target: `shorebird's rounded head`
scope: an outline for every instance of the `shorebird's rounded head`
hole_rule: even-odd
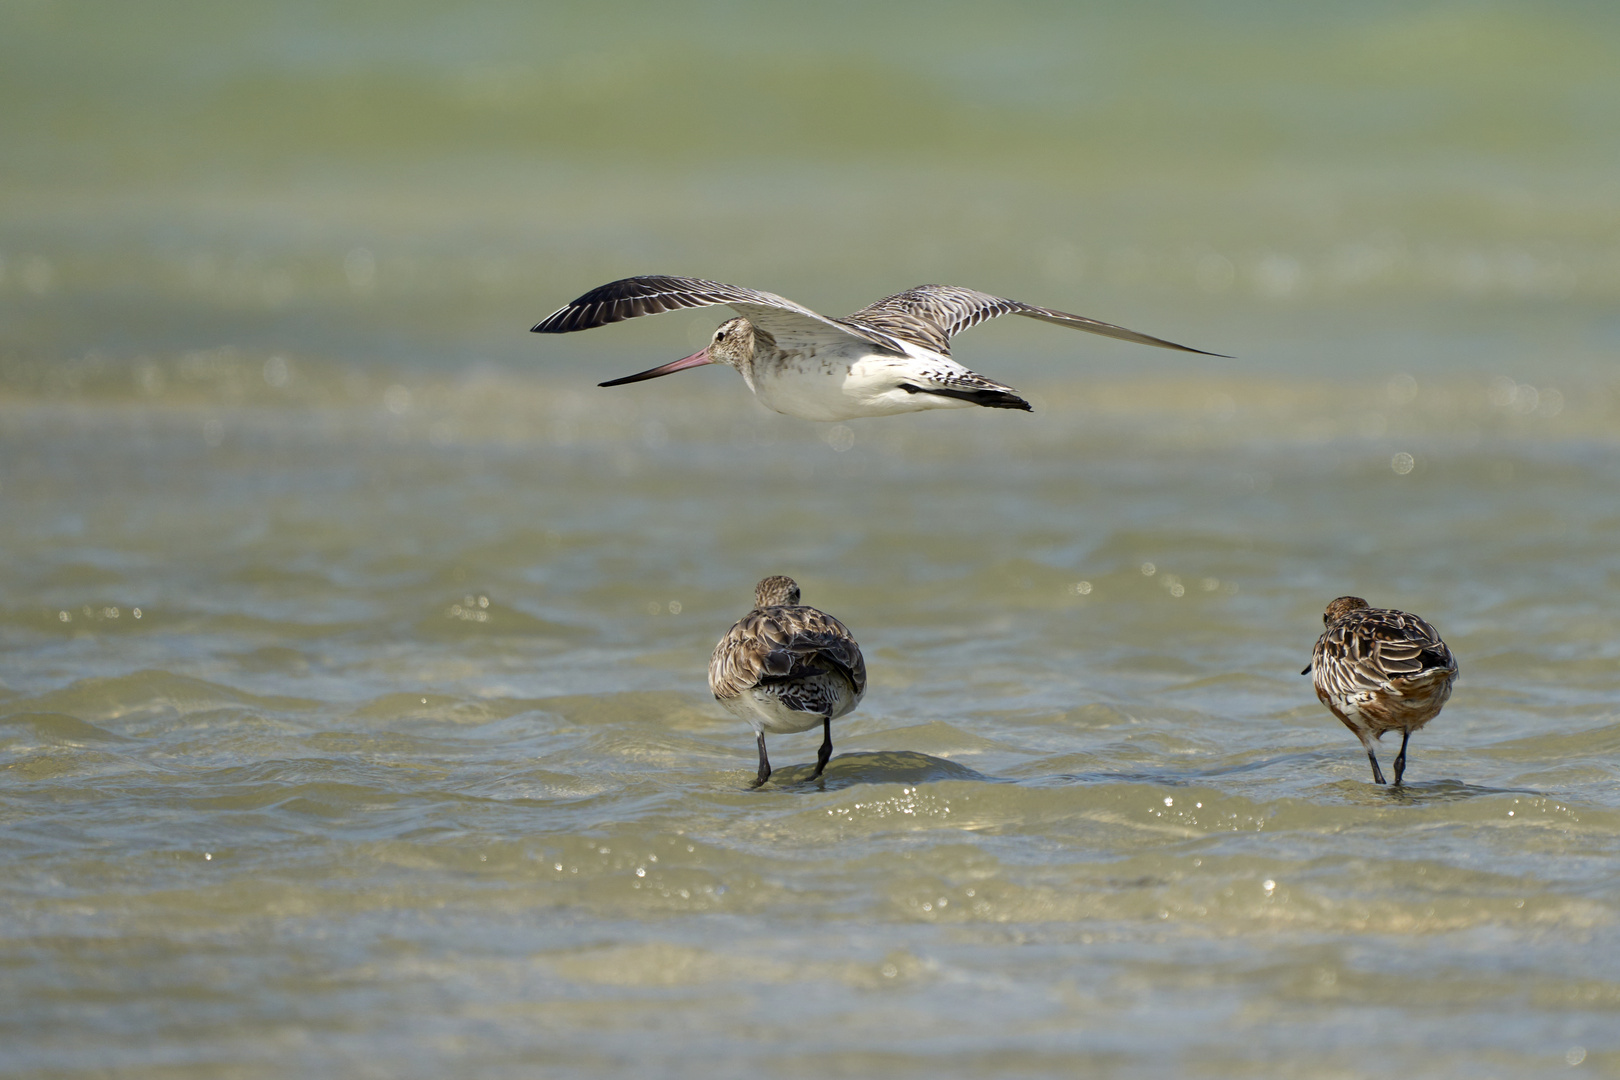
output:
[[[747,319],[739,316],[728,320],[715,330],[705,351],[711,362],[726,364],[741,371],[753,359],[757,331]]]
[[[775,575],[762,579],[756,587],[756,609],[777,606],[798,606],[800,602],[800,589],[794,580],[787,576]]]
[[[1368,603],[1364,599],[1353,596],[1342,596],[1335,599],[1328,604],[1324,614],[1324,625],[1330,625],[1353,611],[1368,608]]]

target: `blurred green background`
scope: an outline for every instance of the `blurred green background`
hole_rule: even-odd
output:
[[[1239,356],[1239,365],[1311,370],[1483,364],[1533,348],[1551,362],[1599,371],[1620,345],[1620,9],[1611,4],[1371,3],[908,4],[387,2],[225,4],[0,0],[0,377],[8,391],[126,389],[136,356],[149,365],[193,349],[291,350],[300,364],[559,365],[604,348],[667,344],[670,327],[640,324],[605,344],[527,339],[526,326],[590,286],[635,272],[687,273],[771,289],[833,314],[924,280],[966,284],[1123,323]],[[1075,352],[1065,336],[1022,325],[995,330],[1018,356]],[[1140,354],[1086,344],[1099,364],[1143,365]]]

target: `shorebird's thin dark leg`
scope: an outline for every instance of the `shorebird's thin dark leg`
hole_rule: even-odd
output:
[[[756,789],[768,781],[772,772],[768,759],[763,731],[756,734],[759,754],[759,768],[757,778],[750,786]]]
[[[1382,773],[1378,762],[1374,752],[1370,744],[1367,744],[1367,751],[1368,757],[1371,764],[1375,784],[1383,785],[1386,784],[1386,779]]]
[[[830,758],[833,749],[830,731],[830,716],[824,716],[824,740],[818,751],[816,768],[809,780],[815,780],[821,776]]]
[[[1405,729],[1403,735],[1401,749],[1394,763],[1395,785],[1401,786],[1406,762],[1407,743],[1410,735],[1410,729]]]
[[[1372,783],[1377,784],[1383,784],[1383,770],[1379,766],[1379,756],[1372,752],[1372,737],[1366,731],[1356,727],[1354,731],[1367,752],[1367,760],[1372,762]]]

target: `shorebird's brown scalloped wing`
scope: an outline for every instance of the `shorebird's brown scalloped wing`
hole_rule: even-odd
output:
[[[738,621],[718,643],[711,658],[709,677],[711,690],[717,698],[729,699],[765,682],[792,679],[834,670],[848,679],[857,696],[865,693],[866,673],[859,645],[840,621],[816,609],[802,606],[756,609]]]

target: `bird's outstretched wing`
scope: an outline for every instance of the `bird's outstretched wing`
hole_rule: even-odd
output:
[[[1225,355],[1200,350],[1082,316],[1039,307],[958,286],[922,285],[880,300],[838,321],[845,325],[902,339],[948,356],[951,337],[983,321],[1003,315],[1016,314],[1130,342],[1213,356]]]
[[[669,276],[638,276],[611,282],[590,291],[549,316],[532,328],[535,333],[569,333],[637,317],[681,309],[725,305],[747,318],[755,327],[767,331],[783,349],[848,344],[852,341],[903,351],[886,334],[832,320],[779,295],[701,279]]]

